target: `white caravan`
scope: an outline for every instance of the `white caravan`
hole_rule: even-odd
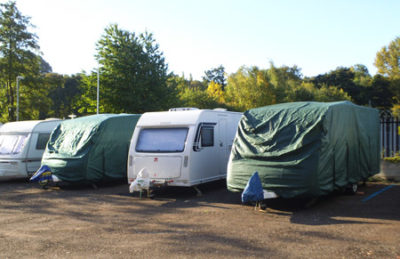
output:
[[[24,121],[4,123],[0,128],[0,180],[15,178],[25,178],[33,174],[40,167],[42,156],[52,130],[63,120],[55,119],[50,119],[48,120]]]
[[[129,152],[127,169],[128,175],[128,183],[134,182],[139,173],[145,171],[145,175],[149,177],[152,185],[184,186],[189,187],[203,183],[226,178],[227,164],[233,142],[242,113],[231,112],[224,109],[204,110],[193,108],[174,108],[164,112],[149,112],[142,115],[137,124],[131,140]]]

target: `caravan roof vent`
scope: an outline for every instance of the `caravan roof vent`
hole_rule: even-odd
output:
[[[227,111],[227,109],[225,108],[216,108],[212,110],[216,111]]]
[[[198,108],[192,107],[180,107],[176,108],[170,108],[169,111],[185,111],[194,110],[198,110]]]

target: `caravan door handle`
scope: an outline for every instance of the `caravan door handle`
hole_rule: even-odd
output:
[[[220,144],[220,147],[223,147],[223,142],[220,142],[219,146]]]

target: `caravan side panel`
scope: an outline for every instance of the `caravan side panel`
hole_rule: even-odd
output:
[[[208,146],[202,146],[200,150],[192,150],[189,158],[190,172],[190,185],[194,185],[226,178],[227,170],[227,165],[232,145],[237,129],[238,124],[241,117],[241,113],[227,112],[205,111],[199,120],[199,127],[198,131],[201,131],[202,125],[213,125],[212,132],[213,137],[212,140],[206,141]]]

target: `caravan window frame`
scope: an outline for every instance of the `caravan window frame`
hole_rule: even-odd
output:
[[[216,123],[200,123],[198,126],[195,137],[193,145],[193,149],[196,153],[200,151],[204,148],[211,147],[213,147],[215,142],[215,127]],[[203,129],[206,130],[211,130],[211,134],[209,135],[212,139],[206,142],[204,139],[204,133]]]

